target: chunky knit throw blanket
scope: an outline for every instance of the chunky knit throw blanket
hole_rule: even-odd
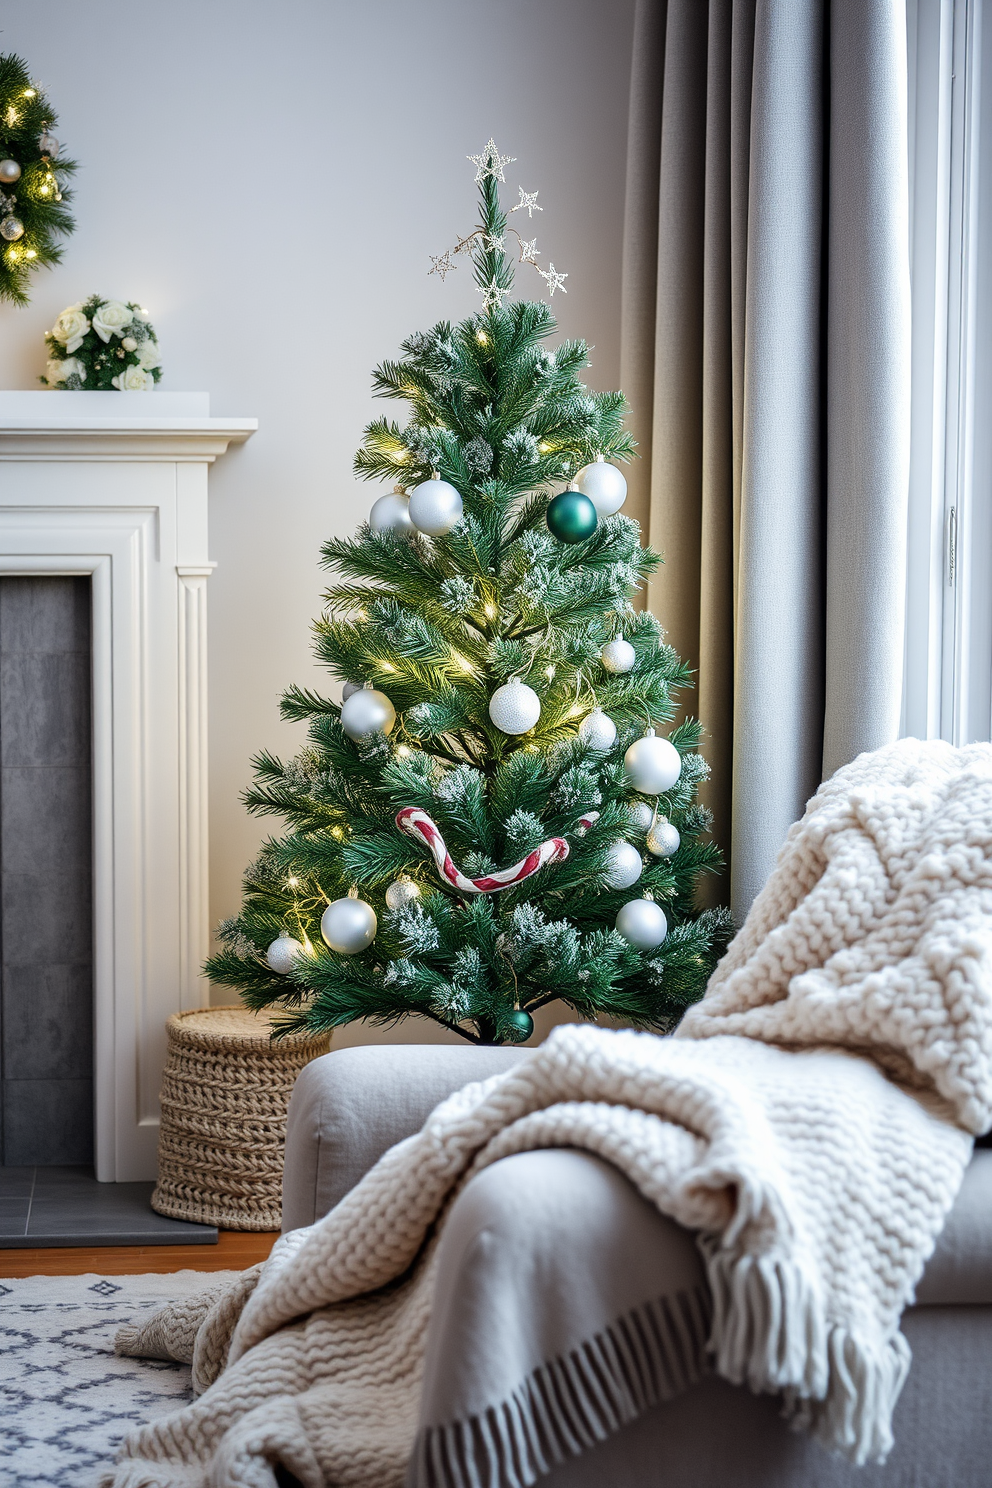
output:
[[[911,1360],[898,1323],[959,1186],[974,1136],[992,1124],[992,747],[907,741],[856,760],[822,787],[788,837],[773,874],[699,1003],[672,1038],[567,1025],[511,1072],[463,1090],[437,1108],[420,1133],[394,1147],[326,1219],[281,1238],[268,1262],[213,1297],[175,1305],[117,1339],[122,1352],[192,1359],[198,1402],[129,1436],[107,1484],[119,1488],[272,1488],[279,1463],[309,1488],[399,1488],[413,1447],[438,1226],[454,1194],[479,1168],[520,1150],[563,1145],[587,1149],[614,1163],[658,1209],[697,1233],[713,1295],[712,1355],[719,1374],[756,1391],[779,1392],[797,1420],[855,1461],[883,1460],[891,1444],[891,1413]]]

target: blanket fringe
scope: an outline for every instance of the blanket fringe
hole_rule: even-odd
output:
[[[826,1326],[823,1306],[815,1284],[794,1263],[775,1255],[742,1255],[701,1240],[707,1259],[707,1272],[713,1295],[713,1330],[711,1344],[717,1373],[735,1385],[747,1383],[754,1393],[784,1392],[786,1411],[796,1429],[810,1428],[829,1450],[839,1452],[856,1464],[884,1461],[892,1446],[891,1417],[912,1361],[908,1343],[901,1333],[878,1346],[842,1328]]]
[[[405,1488],[528,1488],[559,1463],[596,1445],[657,1403],[675,1397],[708,1373],[707,1344],[711,1321],[711,1302],[707,1289],[694,1287],[639,1306],[569,1353],[535,1369],[508,1398],[480,1415],[445,1425],[425,1428],[419,1433],[407,1473]]]

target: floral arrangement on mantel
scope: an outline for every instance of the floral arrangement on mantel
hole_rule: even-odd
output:
[[[68,307],[62,311],[52,329],[44,335],[49,357],[46,374],[39,379],[46,387],[73,390],[149,391],[161,378],[160,353],[156,334],[148,319],[147,311],[135,303],[110,300],[94,295],[87,300]]]

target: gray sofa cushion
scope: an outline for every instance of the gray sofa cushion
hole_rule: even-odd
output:
[[[527,1050],[469,1046],[393,1045],[355,1047],[332,1052],[308,1064],[299,1076],[290,1102],[283,1195],[283,1231],[312,1223],[334,1206],[391,1145],[418,1130],[434,1106],[465,1084],[499,1073],[528,1057]],[[976,1150],[958,1198],[917,1290],[919,1305],[992,1304],[992,1150]]]

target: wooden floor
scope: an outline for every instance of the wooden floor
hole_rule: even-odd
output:
[[[26,1249],[0,1249],[0,1278],[20,1278],[39,1275],[59,1276],[95,1273],[106,1276],[173,1272],[185,1269],[200,1271],[243,1270],[267,1258],[279,1232],[248,1233],[221,1230],[217,1245],[154,1245],[119,1247],[61,1247]]]

